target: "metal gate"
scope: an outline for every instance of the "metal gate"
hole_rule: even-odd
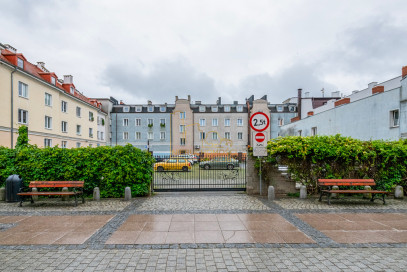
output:
[[[154,166],[153,185],[153,191],[220,191],[225,190],[242,191],[246,190],[246,154],[240,154],[235,156],[231,155],[203,155],[198,157],[189,155],[182,155],[166,157],[156,157],[156,162]]]

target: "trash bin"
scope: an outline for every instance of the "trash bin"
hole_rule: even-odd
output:
[[[10,175],[6,180],[6,201],[9,202],[16,202],[20,201],[20,197],[16,194],[20,192],[20,188],[22,188],[23,182],[19,175]]]

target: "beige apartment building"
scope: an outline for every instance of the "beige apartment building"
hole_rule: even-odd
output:
[[[47,70],[43,62],[39,62],[35,65],[29,62],[24,56],[11,46],[0,44],[0,110],[1,114],[0,123],[0,146],[14,147],[16,142],[18,128],[22,125],[28,126],[29,142],[40,147],[57,146],[67,148],[106,145],[106,130],[108,118],[106,113],[102,111],[100,102],[88,98],[78,91],[74,85],[72,75],[64,76],[64,80],[58,79],[56,74]],[[103,139],[96,137],[102,133],[104,135]]]
[[[190,106],[190,97],[188,94],[188,99],[180,99],[176,95],[175,107],[172,113],[171,122],[172,122],[171,131],[172,138],[171,153],[174,154],[194,154],[194,128],[196,125],[193,121],[194,119],[192,110]]]

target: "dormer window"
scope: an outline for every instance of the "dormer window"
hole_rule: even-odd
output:
[[[243,112],[243,106],[240,105],[236,107],[237,112]]]
[[[18,58],[17,61],[17,66],[22,69],[24,69],[24,61],[22,59]]]
[[[205,108],[207,107],[203,106],[199,106],[199,112],[205,112]]]
[[[295,106],[290,106],[289,109],[290,112],[295,112],[296,108]],[[326,104],[325,102],[324,104]]]
[[[73,96],[75,92],[74,87],[70,87],[70,92]]]
[[[136,112],[141,112],[142,110],[142,106],[136,106]]]
[[[123,108],[123,112],[129,112],[130,108],[129,106],[124,106]]]
[[[55,77],[51,77],[51,84],[56,85],[56,81]]]
[[[165,112],[166,111],[166,107],[165,106],[161,106],[160,108],[160,112]]]
[[[148,112],[153,112],[154,110],[154,106],[148,106]]]
[[[230,106],[224,106],[224,111],[226,112],[230,112]]]
[[[212,106],[212,112],[218,112],[218,107],[216,106]]]
[[[282,112],[283,110],[283,106],[279,105],[278,107],[277,105],[277,110],[278,112]]]

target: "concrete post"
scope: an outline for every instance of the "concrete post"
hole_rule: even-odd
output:
[[[395,187],[394,198],[397,199],[403,199],[404,197],[403,187],[401,186],[397,186]]]
[[[337,198],[340,196],[338,194],[334,193],[332,193],[331,196],[331,198]],[[337,186],[332,186],[332,190],[337,190],[340,188]]]
[[[69,197],[67,194],[66,196],[62,196],[62,201],[66,201],[70,198]],[[69,191],[67,187],[63,187],[62,190],[62,192],[68,192]]]
[[[372,195],[371,193],[364,193],[363,196],[363,198],[367,199],[371,199]],[[371,187],[372,186],[364,186],[364,189],[367,190],[372,190]]]
[[[130,187],[126,187],[125,190],[125,201],[130,201],[132,197],[131,195],[131,191]]]
[[[38,201],[38,195],[33,195],[35,196],[32,196],[33,201]],[[34,187],[33,189],[32,187],[32,192],[38,192],[38,189]]]
[[[268,200],[271,201],[275,200],[275,193],[274,186],[269,186],[268,189]]]
[[[6,196],[5,192],[5,188],[3,187],[1,188],[0,189],[0,201],[5,201],[5,196]]]
[[[100,201],[100,191],[99,187],[95,187],[93,191],[93,200],[96,201]]]
[[[307,189],[305,185],[302,185],[300,188],[300,199],[306,199],[307,197]]]

